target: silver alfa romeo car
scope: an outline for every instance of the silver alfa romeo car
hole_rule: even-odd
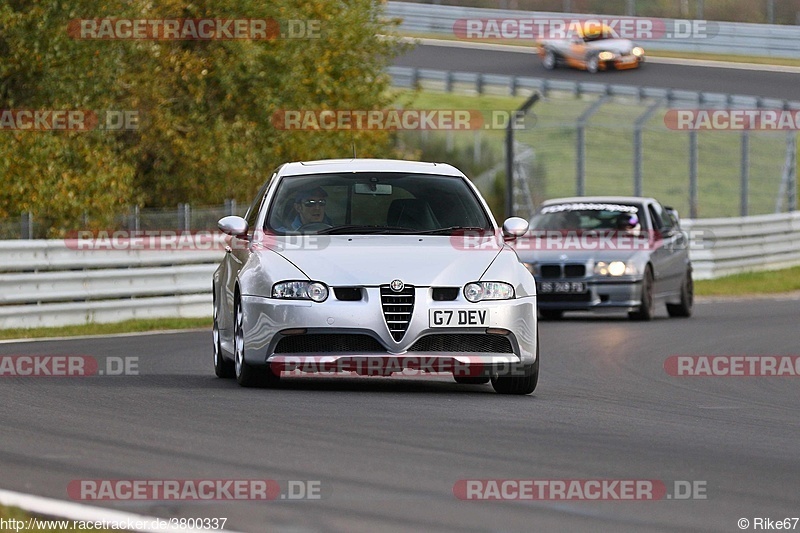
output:
[[[691,315],[693,304],[693,282],[687,235],[682,230],[677,212],[652,198],[632,197],[574,197],[555,199],[544,202],[531,222],[529,234],[513,243],[520,257],[537,279],[538,309],[544,319],[558,319],[567,311],[627,311],[632,320],[649,320],[653,318],[657,303],[665,303],[670,317],[687,317]]]
[[[231,216],[219,220],[219,228],[228,235],[226,254],[213,277],[213,317],[214,367],[218,377],[235,377],[242,386],[277,386],[287,372],[387,376],[410,369],[425,375],[452,374],[457,382],[471,384],[491,383],[498,393],[530,394],[538,382],[539,360],[535,281],[508,243],[521,236],[529,229],[525,219],[509,218],[500,229],[476,188],[458,169],[446,164],[388,160],[351,159],[287,163],[277,168],[260,190],[244,218]]]

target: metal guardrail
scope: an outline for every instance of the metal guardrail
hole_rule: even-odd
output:
[[[64,240],[0,241],[0,328],[43,327],[112,322],[136,318],[189,317],[211,317],[211,276],[223,254],[219,251],[158,251],[74,250]],[[703,236],[702,240],[691,239],[694,247],[690,250],[696,279],[707,279],[748,270],[764,270],[800,265],[800,212],[726,219],[683,220],[686,229]]]
[[[211,315],[211,275],[225,252],[219,251],[93,250],[76,250],[63,240],[16,240],[0,242],[0,328],[50,327],[91,323],[106,323],[138,318],[202,317]]]
[[[481,94],[500,94],[514,96],[539,91],[544,97],[553,91],[570,93],[576,96],[587,94],[614,96],[623,96],[645,99],[663,100],[667,105],[723,106],[727,107],[800,110],[800,101],[788,100],[755,96],[664,88],[625,85],[583,81],[579,82],[553,79],[438,70],[412,67],[390,66],[387,70],[392,78],[393,86],[400,88],[413,88],[419,85],[425,88],[437,89],[454,93],[458,88]]]
[[[670,38],[649,39],[641,44],[647,49],[669,51],[720,54],[753,55],[770,57],[791,58],[800,57],[800,27],[796,26],[745,23],[713,22],[717,34],[704,37]],[[401,31],[420,34],[436,34],[454,36],[454,23],[460,19],[485,19],[562,18],[567,17],[581,18],[587,16],[561,13],[524,11],[421,4],[409,2],[389,1],[386,6],[385,14],[389,17],[402,19]],[[674,26],[676,19],[662,19],[667,26]],[[614,18],[610,16],[594,16],[598,18]]]
[[[697,244],[690,252],[697,279],[712,279],[727,275],[748,271],[772,270],[800,265],[800,212],[732,218],[685,220],[682,225],[695,234],[713,236],[713,238]]]

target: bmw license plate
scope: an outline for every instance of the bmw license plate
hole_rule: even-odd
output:
[[[586,284],[582,282],[537,282],[537,288],[538,292],[544,294],[578,294],[587,292]]]
[[[463,309],[431,309],[429,313],[429,327],[462,327],[467,326],[488,327],[490,324],[490,313],[488,309],[471,309],[467,310]]]

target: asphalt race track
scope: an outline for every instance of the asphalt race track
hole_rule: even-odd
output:
[[[593,75],[583,71],[564,68],[548,71],[542,67],[540,59],[533,53],[526,53],[442,46],[418,45],[394,61],[394,65],[433,69],[505,75],[513,75],[553,79],[652,87],[662,87],[686,90],[749,95],[800,101],[800,72],[776,72],[727,68],[711,68],[700,66],[646,63],[641,69],[601,72]]]
[[[653,323],[635,323],[618,316],[568,315],[563,322],[541,322],[542,370],[538,391],[524,398],[496,395],[489,385],[462,386],[444,378],[295,378],[282,389],[246,389],[212,376],[210,330],[169,334],[0,344],[0,355],[88,355],[97,359],[137,357],[139,375],[76,377],[0,377],[2,444],[0,451],[0,488],[66,500],[69,481],[87,479],[258,479],[320,481],[322,499],[308,501],[98,502],[120,510],[162,517],[227,517],[226,529],[253,531],[738,531],[737,519],[798,517],[800,476],[800,377],[674,377],[665,372],[664,362],[671,355],[799,355],[797,331],[800,299],[784,298],[699,303],[691,320],[668,319],[662,307]],[[659,480],[676,497],[675,481],[696,483],[706,499],[639,501],[461,501],[454,496],[454,484],[465,479],[547,479]]]

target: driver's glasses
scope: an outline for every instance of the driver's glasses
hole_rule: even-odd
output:
[[[323,208],[326,204],[326,199],[314,200],[308,199],[303,201],[302,204],[306,207],[322,206]]]

